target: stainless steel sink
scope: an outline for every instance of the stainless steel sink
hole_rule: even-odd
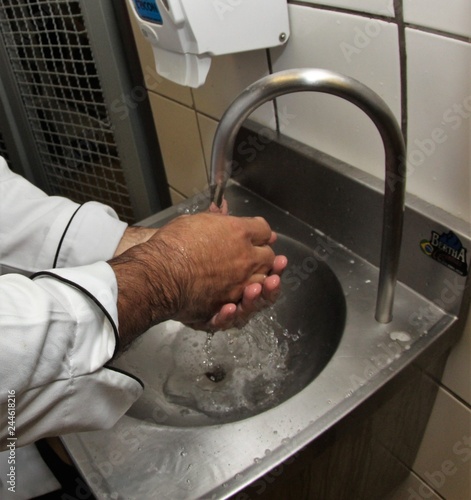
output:
[[[459,321],[454,313],[462,299],[458,296],[448,311],[426,293],[443,290],[443,280],[456,281],[454,273],[421,254],[417,239],[437,228],[438,220],[444,220],[455,229],[464,226],[434,210],[431,219],[421,215],[430,212],[431,207],[414,198],[406,210],[405,269],[397,285],[394,315],[391,324],[381,324],[374,319],[378,278],[378,267],[346,246],[363,249],[368,253],[377,245],[380,210],[372,209],[381,197],[373,179],[368,188],[363,173],[360,182],[341,183],[343,178],[335,169],[317,177],[308,198],[318,202],[326,192],[314,192],[323,182],[339,187],[335,193],[358,198],[358,212],[337,232],[347,240],[334,241],[310,225],[235,182],[229,183],[226,194],[231,211],[240,216],[263,215],[280,237],[276,251],[287,253],[291,263],[283,278],[283,294],[273,311],[267,311],[264,320],[275,333],[270,348],[277,352],[279,368],[268,373],[264,365],[260,370],[262,384],[258,384],[255,353],[263,349],[263,342],[256,332],[250,341],[240,332],[216,333],[208,350],[206,335],[185,329],[178,323],[168,322],[147,332],[137,344],[117,361],[116,365],[142,378],[146,384],[145,394],[112,429],[64,436],[64,443],[96,496],[101,499],[122,498],[220,499],[230,497],[320,438],[396,381],[419,359],[431,352],[444,352],[454,341]],[[183,212],[190,211],[202,199],[197,196],[184,204],[167,210],[144,221],[145,225],[159,226]],[[237,365],[255,361],[255,369],[241,389],[233,390],[232,382],[239,379]],[[322,212],[317,212],[322,223],[336,232],[341,219],[335,206]],[[403,281],[413,279],[421,286],[424,266],[433,266],[423,293],[419,293]],[[230,360],[232,346],[243,338],[237,362]],[[265,175],[263,183],[271,193],[282,192],[272,188],[277,176],[275,170],[267,183]],[[226,393],[218,400],[220,389],[229,386],[231,397]],[[401,431],[414,418],[392,427]],[[331,197],[330,202],[344,206],[343,199]],[[353,171],[347,166],[343,172],[346,180]],[[209,396],[207,405],[199,399],[202,394]],[[213,366],[204,364],[212,356]],[[290,163],[301,169],[302,162]]]
[[[152,328],[115,362],[114,366],[138,376],[145,384],[144,394],[128,412],[130,416],[168,426],[196,426],[226,423],[256,415],[285,401],[311,383],[332,357],[339,343],[345,325],[346,305],[343,291],[334,273],[325,261],[325,247],[312,248],[280,233],[274,246],[276,253],[286,255],[290,261],[283,278],[283,293],[275,305],[255,315],[242,330],[234,329],[212,335],[201,331],[195,331],[179,323],[170,321]],[[273,210],[270,216],[272,224],[284,213]]]

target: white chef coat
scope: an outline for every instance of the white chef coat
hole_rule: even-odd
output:
[[[50,197],[19,176],[10,171],[4,159],[0,157],[0,264],[34,273],[31,278],[16,273],[0,276],[0,449],[5,449],[8,437],[16,437],[15,446],[25,445],[46,436],[55,436],[73,432],[111,427],[142,393],[142,384],[130,376],[105,367],[112,357],[119,343],[117,308],[117,284],[113,269],[105,262],[112,257],[126,227],[113,210],[97,202],[90,202],[80,205],[61,197]]]

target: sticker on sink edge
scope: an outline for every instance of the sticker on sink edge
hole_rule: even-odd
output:
[[[462,276],[467,276],[467,250],[462,244],[458,236],[451,231],[440,233],[432,230],[430,240],[422,240],[420,243],[420,247],[425,254]]]

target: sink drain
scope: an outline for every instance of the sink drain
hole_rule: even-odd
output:
[[[213,370],[213,371],[205,373],[206,377],[211,381],[215,383],[222,381],[226,377],[226,373],[224,369],[222,367],[218,366]]]

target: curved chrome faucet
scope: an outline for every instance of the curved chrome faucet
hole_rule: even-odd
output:
[[[320,92],[338,96],[356,105],[368,115],[377,127],[383,141],[385,152],[385,185],[381,257],[375,319],[382,324],[391,322],[401,243],[405,192],[405,146],[401,131],[394,116],[389,108],[379,96],[363,84],[351,78],[330,71],[318,69],[293,69],[272,74],[257,81],[245,89],[227,109],[220,122],[214,138],[211,163],[210,197],[217,205],[221,205],[226,184],[231,174],[234,144],[238,132],[245,119],[258,107],[268,101],[285,94],[306,91]]]

